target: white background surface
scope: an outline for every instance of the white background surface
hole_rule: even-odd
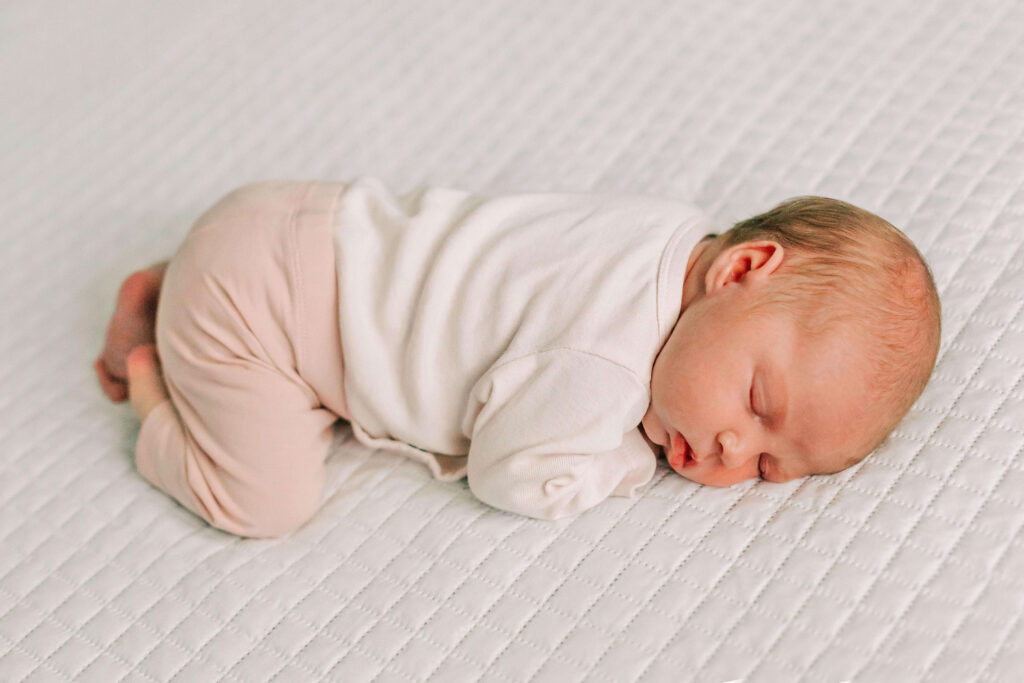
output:
[[[1024,4],[998,1],[526,2],[158,2],[20,0],[0,10],[0,680],[455,681],[680,681],[1010,681],[1024,669],[1024,385]],[[368,452],[339,424],[325,509],[305,528],[282,541],[243,541],[208,527],[136,475],[131,458],[137,426],[129,407],[105,400],[91,371],[119,284],[130,271],[171,255],[196,215],[232,187],[262,178],[343,179],[374,173],[399,190],[430,182],[484,191],[585,190],[663,194],[696,201],[726,226],[794,194],[826,194],[873,209],[907,231],[931,261],[944,304],[944,339],[934,380],[897,432],[866,463],[839,475],[721,490],[699,488],[662,469],[640,498],[610,501],[571,521],[541,522],[498,512],[475,502],[465,485],[433,482],[425,469],[396,455]]]

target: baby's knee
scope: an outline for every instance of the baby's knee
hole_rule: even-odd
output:
[[[225,529],[239,535],[256,538],[267,538],[280,537],[298,529],[312,517],[320,506],[320,498],[323,486],[323,471],[298,474],[292,472],[246,488],[234,497],[238,507],[235,528]]]

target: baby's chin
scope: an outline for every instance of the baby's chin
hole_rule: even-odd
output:
[[[699,477],[695,477],[691,476],[687,473],[673,467],[670,464],[669,466],[675,473],[681,477],[699,484],[703,484]]]
[[[673,467],[670,463],[669,467],[678,475],[688,480],[698,484],[715,486],[715,484],[711,484],[705,480],[705,478],[694,472],[687,471],[687,469]]]
[[[723,468],[709,468],[696,464],[685,466],[675,466],[669,461],[669,467],[680,476],[695,483],[708,486],[725,488],[754,477],[749,477],[738,474],[736,471]]]

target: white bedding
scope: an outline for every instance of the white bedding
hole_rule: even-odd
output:
[[[1012,681],[1024,671],[1024,79],[1024,4],[1008,1],[735,2],[290,2],[169,2],[18,0],[0,10],[0,681],[282,681],[637,681]],[[654,482],[634,500],[614,499],[575,519],[547,523],[502,513],[476,502],[465,485],[433,482],[426,469],[398,455],[369,451],[339,422],[324,509],[307,527],[281,541],[241,540],[210,528],[137,476],[131,457],[138,425],[128,407],[104,399],[92,371],[119,283],[129,272],[171,254],[196,215],[229,188],[260,178],[347,178],[376,174],[397,189],[430,182],[486,191],[572,190],[665,194],[697,202],[726,226],[791,195],[815,193],[841,197],[887,216],[916,240],[932,264],[944,305],[944,337],[934,380],[893,436],[865,463],[839,475],[721,490],[697,487],[660,468]]]

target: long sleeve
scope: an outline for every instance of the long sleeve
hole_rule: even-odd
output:
[[[468,484],[479,499],[497,508],[537,518],[554,519],[572,515],[593,506],[612,495],[630,496],[636,487],[647,482],[654,473],[657,459],[636,428],[648,406],[647,388],[630,370],[596,355],[569,349],[561,349],[539,353],[504,363],[490,371],[478,389],[483,400],[475,420],[468,459]]]

